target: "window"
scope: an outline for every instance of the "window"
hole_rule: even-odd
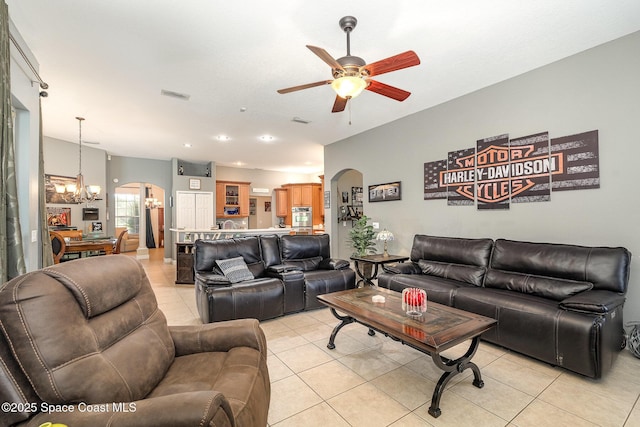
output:
[[[115,227],[126,227],[131,234],[135,234],[139,233],[140,201],[139,194],[117,193],[115,195]]]

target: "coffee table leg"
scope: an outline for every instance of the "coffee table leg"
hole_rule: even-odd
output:
[[[336,326],[333,330],[330,337],[329,342],[327,345],[327,349],[335,349],[334,341],[337,334],[342,327],[351,323],[355,322],[354,318],[347,316],[342,316],[338,314],[334,308],[330,308],[330,310],[335,317],[342,322]]]
[[[445,371],[438,381],[433,393],[431,406],[428,411],[435,419],[441,415],[441,411],[439,407],[440,399],[447,384],[453,377],[469,368],[473,371],[474,375],[473,385],[479,388],[484,386],[478,366],[471,362],[471,359],[477,350],[480,340],[480,336],[473,338],[470,346],[466,353],[460,358],[453,360],[448,359],[438,354],[434,353],[431,355],[434,362],[439,368]]]

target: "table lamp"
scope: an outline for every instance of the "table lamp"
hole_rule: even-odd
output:
[[[387,257],[389,256],[388,251],[388,241],[390,241],[394,240],[394,236],[392,232],[391,232],[386,229],[384,229],[384,230],[378,233],[376,237],[376,240],[380,240],[384,242],[384,251],[383,256]]]

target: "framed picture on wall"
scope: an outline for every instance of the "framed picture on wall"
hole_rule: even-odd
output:
[[[388,183],[372,185],[368,186],[369,198],[369,202],[375,202],[388,201],[401,200],[401,181]]]
[[[363,188],[361,187],[353,187],[351,188],[352,196],[352,205],[357,206],[361,206],[363,202]]]
[[[66,190],[72,185],[75,186],[77,180],[75,177],[71,177],[56,175],[45,174],[45,202],[55,204],[76,204],[73,198],[73,193]]]
[[[50,227],[66,227],[71,226],[71,208],[48,207],[46,208],[47,220],[47,225]]]

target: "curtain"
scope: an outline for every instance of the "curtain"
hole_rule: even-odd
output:
[[[151,209],[147,208],[145,208],[146,214],[146,247],[150,249],[156,247],[152,225],[151,216]]]
[[[26,272],[19,219],[13,135],[12,105],[11,100],[10,71],[9,23],[8,8],[7,3],[3,0],[0,6],[0,74],[1,78],[0,85],[1,125],[0,144],[0,283]]]
[[[156,247],[155,242],[152,224],[151,217],[151,208],[144,207],[145,212],[146,230],[146,247],[150,249]],[[146,199],[150,197],[150,188],[145,186],[145,203]],[[141,206],[147,205],[146,203],[142,204],[141,202]]]
[[[40,237],[42,243],[41,250],[42,267],[50,266],[54,264],[53,251],[49,234],[46,212],[45,176],[44,164],[43,141],[41,97],[40,99],[39,118],[40,116],[39,125],[39,182],[38,186],[39,196],[39,217],[40,223],[39,227],[41,232]]]

